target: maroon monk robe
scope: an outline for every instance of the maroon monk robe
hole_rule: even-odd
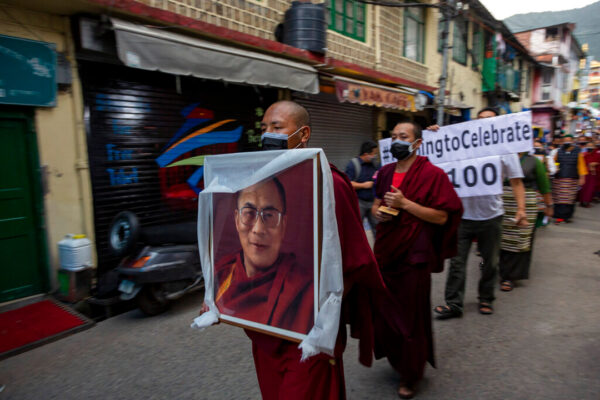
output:
[[[600,162],[596,167],[596,186],[595,191],[596,193],[600,193]],[[600,159],[600,149],[596,149],[593,153]]]
[[[303,270],[297,265],[293,254],[281,254],[272,267],[265,271],[261,271],[251,278],[247,276],[243,261],[243,255],[241,251],[222,258],[215,268],[216,283],[219,289],[216,296],[216,303],[221,313],[232,316],[304,334],[308,333],[314,324],[314,307],[313,274],[312,269]]]
[[[456,252],[458,227],[462,214],[462,204],[444,171],[430,163],[427,158],[418,156],[407,172],[400,189],[406,198],[423,206],[448,212],[448,221],[442,226],[428,223],[403,210],[390,221],[378,224],[376,233],[375,254],[389,292],[379,298],[380,305],[375,324],[376,339],[375,352],[376,358],[386,357],[407,383],[412,384],[422,378],[426,361],[435,366],[434,361],[430,298],[431,282],[430,272],[442,272],[444,259],[452,257]],[[379,172],[376,184],[376,196],[382,200],[386,192],[390,191],[396,164],[385,165]]]
[[[600,163],[600,152],[594,151],[584,153],[584,158],[586,165],[588,168],[588,175],[585,176],[585,182],[584,186],[580,189],[580,201],[583,203],[589,203],[593,200],[594,194],[598,185],[598,176],[596,173],[596,166],[593,172],[590,163]]]
[[[365,365],[371,366],[374,342],[374,331],[371,314],[373,294],[384,291],[385,287],[366,237],[360,216],[357,198],[348,178],[331,164],[332,171],[337,221],[342,253],[345,295],[342,304],[342,318],[333,357],[323,354],[311,357],[304,362],[300,362],[301,353],[297,344],[253,331],[245,330],[252,341],[253,353],[257,375],[262,395],[264,400],[279,399],[301,400],[306,399],[345,399],[345,389],[342,356],[346,343],[346,323],[350,324],[352,337],[359,339],[359,361]]]

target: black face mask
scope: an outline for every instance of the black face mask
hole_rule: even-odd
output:
[[[287,134],[266,132],[262,134],[261,139],[262,146],[262,150],[284,150],[288,149],[288,143],[289,139],[298,133],[303,127],[299,127],[295,132],[288,136]],[[299,147],[301,143],[299,143],[295,148]]]
[[[264,137],[262,140],[262,150],[280,150],[287,149],[288,147],[288,143],[287,138],[283,139],[268,137]]]
[[[563,145],[562,143],[562,148],[563,150],[567,150],[571,145],[571,143],[564,143]]]
[[[393,140],[390,151],[393,157],[401,161],[407,159],[413,152],[412,143],[407,142],[398,140]]]
[[[545,153],[544,149],[540,148],[535,148],[534,151],[535,154],[540,155],[544,155]]]

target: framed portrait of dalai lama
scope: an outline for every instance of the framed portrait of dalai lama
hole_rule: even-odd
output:
[[[290,165],[282,162],[259,168],[244,181],[248,183],[229,192],[224,191],[212,193],[210,220],[211,227],[210,244],[212,272],[212,285],[205,290],[210,290],[221,321],[298,342],[302,341],[314,326],[318,312],[320,228],[320,210],[322,199],[320,188],[321,172],[318,155]],[[219,177],[221,183],[228,181],[223,171]],[[233,167],[229,173],[240,172]]]

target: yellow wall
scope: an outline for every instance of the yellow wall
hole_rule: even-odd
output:
[[[40,165],[47,167],[48,192],[44,197],[47,240],[52,271],[51,276],[55,277],[59,265],[57,243],[66,233],[84,233],[94,242],[91,187],[88,168],[87,150],[83,120],[81,87],[78,77],[68,18],[42,13],[28,11],[18,8],[3,6],[0,15],[0,34],[57,44],[56,51],[65,53],[71,64],[73,84],[68,90],[57,92],[57,106],[47,108],[35,107],[35,125],[40,156]]]
[[[470,57],[467,57],[467,65],[465,66],[452,60],[452,49],[449,49],[448,56],[449,60],[448,65],[448,76],[446,89],[454,103],[459,101],[475,108],[471,111],[475,112],[487,104],[481,89],[481,74],[471,68],[471,62]],[[426,47],[425,62],[429,68],[428,79],[428,85],[437,87],[442,68],[442,54],[437,51],[438,47],[438,23],[440,15],[437,9],[428,9],[426,27]],[[469,23],[468,48],[472,48],[472,30],[473,24]],[[449,39],[449,44],[452,45],[452,31],[453,27],[451,23]],[[463,101],[459,100],[461,91],[463,96]]]

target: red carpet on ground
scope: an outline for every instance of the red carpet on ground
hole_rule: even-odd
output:
[[[72,329],[81,325],[88,324],[89,322],[77,316],[50,300],[45,300],[16,309],[0,313],[0,356],[4,353],[18,349],[23,346],[34,343]]]

